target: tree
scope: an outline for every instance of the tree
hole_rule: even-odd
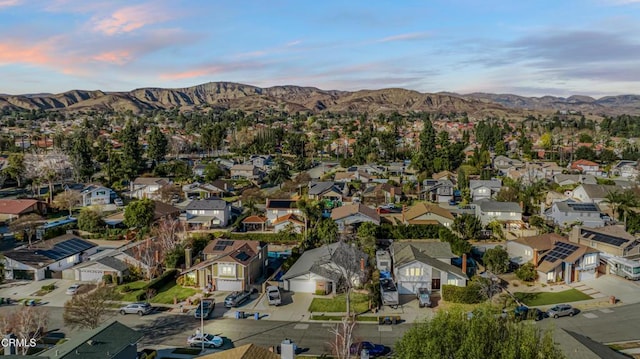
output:
[[[473,311],[473,317],[469,318],[465,310],[459,307],[455,307],[445,311],[438,311],[433,319],[415,325],[405,333],[395,346],[394,358],[403,359],[426,358],[441,358],[474,359],[478,358],[559,359],[565,358],[562,352],[555,343],[550,331],[536,326],[501,318],[499,308],[488,306],[483,306]]]
[[[333,341],[330,343],[332,351],[336,358],[341,359],[348,359],[352,358],[351,351],[351,347],[354,341],[354,330],[357,322],[348,318],[343,318],[341,322],[329,331],[333,334]],[[355,357],[360,356],[358,352]]]
[[[4,256],[0,255],[0,283],[1,285],[4,281],[5,277],[5,271],[4,273],[5,265],[5,260]]]
[[[482,229],[482,224],[479,218],[472,214],[467,213],[463,213],[454,219],[453,228],[461,235],[463,239],[468,240],[477,238],[480,234]]]
[[[178,219],[168,218],[163,218],[155,225],[152,231],[152,235],[155,236],[155,240],[164,253],[171,252],[179,248],[184,234],[184,228]]]
[[[77,294],[67,301],[64,306],[63,319],[65,324],[71,328],[94,329],[98,327],[101,323],[103,318],[108,315],[111,309],[110,305],[110,301],[116,299],[116,295],[113,287],[100,286],[95,290],[85,294]]]
[[[120,133],[122,145],[122,152],[120,168],[124,176],[127,180],[131,180],[135,178],[140,170],[143,166],[143,157],[142,159],[143,150],[138,138],[139,136],[139,129],[129,121]]]
[[[54,198],[53,203],[53,207],[60,210],[68,210],[70,217],[72,214],[72,209],[76,206],[80,204],[82,200],[82,196],[79,192],[75,191],[68,190],[57,194]]]
[[[7,164],[4,170],[10,177],[17,181],[18,187],[22,187],[22,181],[24,178],[26,168],[25,170],[24,154],[20,153],[13,153],[9,155],[7,160]]]
[[[509,262],[509,256],[506,250],[501,246],[495,246],[497,247],[487,249],[483,256],[483,264],[491,271],[495,274],[500,274],[504,273],[508,270]]]
[[[531,282],[536,280],[538,276],[537,272],[533,263],[526,263],[523,265],[515,271],[516,277],[523,281],[530,282]]]
[[[129,203],[125,208],[124,217],[124,222],[128,227],[148,228],[151,224],[154,218],[155,204],[152,200],[147,198],[140,200]]]
[[[93,233],[101,232],[105,227],[105,223],[102,219],[100,212],[96,209],[90,208],[85,208],[81,210],[78,216],[78,226],[80,230],[88,232]]]
[[[364,274],[361,270],[361,262],[363,259],[366,263],[366,254],[362,252],[355,246],[350,245],[344,242],[340,241],[337,246],[333,246],[329,247],[331,260],[336,266],[332,266],[340,275],[340,279],[337,290],[343,290],[346,294],[346,301],[347,317],[351,317],[350,295],[354,287],[358,284],[364,282]]]
[[[318,224],[315,234],[320,242],[324,244],[328,244],[336,242],[338,238],[338,226],[332,218],[323,218]]]
[[[273,166],[271,170],[268,175],[268,179],[270,183],[275,185],[279,185],[290,179],[291,179],[291,175],[289,167],[282,157],[280,155],[275,158]]]
[[[37,308],[30,306],[22,306],[18,309],[0,316],[0,324],[5,333],[10,333],[16,336],[18,339],[36,342],[40,341],[45,334],[49,319],[48,312],[41,308]],[[22,355],[26,355],[30,346],[25,344],[19,348]]]
[[[357,231],[357,237],[359,241],[360,248],[372,258],[375,256],[377,233],[378,227],[377,225],[371,222],[364,222],[358,226]]]
[[[225,171],[216,163],[215,162],[211,162],[206,165],[203,173],[204,175],[205,181],[210,182],[212,182],[216,180],[225,175]]]
[[[72,143],[69,151],[74,170],[75,176],[77,180],[88,180],[94,173],[95,165],[92,148],[93,144],[89,138],[89,133],[83,130],[76,133],[72,137]]]
[[[420,172],[426,172],[427,176],[430,176],[434,171],[434,161],[436,153],[435,149],[436,147],[436,133],[431,122],[427,117],[423,121],[423,129],[419,135],[420,145],[418,152],[414,158],[413,163],[414,168]]]
[[[11,232],[18,233],[22,238],[27,240],[30,248],[31,246],[33,237],[36,233],[38,227],[45,223],[44,218],[37,214],[33,213],[28,215],[21,217],[13,221],[9,224],[9,228]]]
[[[502,225],[499,221],[495,220],[494,220],[487,224],[486,228],[492,232],[492,237],[496,239],[501,241],[506,239],[503,229]]]
[[[158,126],[153,126],[149,134],[148,139],[147,157],[153,161],[154,165],[157,165],[160,161],[164,160],[168,152],[168,140],[166,135],[160,130]]]

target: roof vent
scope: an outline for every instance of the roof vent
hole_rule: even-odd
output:
[[[88,340],[86,343],[91,346],[95,345],[96,343],[96,342],[92,340]]]

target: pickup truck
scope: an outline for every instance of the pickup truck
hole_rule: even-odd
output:
[[[203,299],[202,301],[196,308],[194,315],[195,318],[198,319],[204,318],[205,319],[209,319],[212,313],[215,308],[215,301],[213,300],[207,299]]]
[[[269,305],[273,305],[277,306],[281,304],[282,302],[281,298],[281,294],[279,288],[275,286],[269,286],[266,288],[266,292]]]

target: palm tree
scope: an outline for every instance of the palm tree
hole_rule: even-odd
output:
[[[627,224],[627,218],[628,214],[632,209],[640,207],[640,200],[636,194],[631,190],[625,190],[621,195],[620,201],[619,203],[618,210],[624,221],[625,229]]]
[[[608,204],[612,211],[613,218],[615,219],[620,207],[623,201],[623,196],[621,192],[616,190],[616,191],[609,191],[602,202],[603,203]]]

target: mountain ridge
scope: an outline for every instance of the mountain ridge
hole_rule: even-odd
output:
[[[274,108],[292,112],[298,111],[316,113],[327,111],[344,113],[349,112],[387,113],[397,111],[401,113],[422,111],[447,113],[454,112],[459,113],[464,112],[476,117],[493,116],[511,117],[534,112],[577,111],[601,115],[640,114],[640,95],[605,96],[597,99],[589,96],[575,95],[567,97],[544,96],[540,97],[529,97],[510,94],[496,94],[479,92],[467,94],[460,94],[449,92],[426,93],[400,88],[389,88],[373,90],[344,91],[340,90],[323,90],[315,87],[290,85],[262,87],[232,82],[208,82],[190,87],[176,88],[144,87],[129,91],[73,90],[56,94],[43,93],[22,95],[10,95],[0,94],[0,109],[13,109],[63,111],[108,110],[130,110],[135,113],[148,110],[180,108],[184,110],[204,110],[210,107],[231,108],[252,111]]]

